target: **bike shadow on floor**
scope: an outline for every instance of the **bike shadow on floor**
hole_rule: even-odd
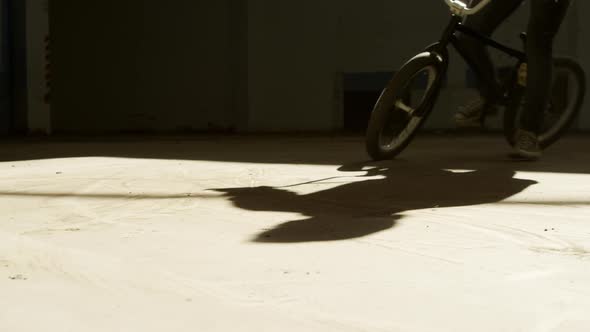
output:
[[[288,243],[343,240],[357,238],[390,229],[403,218],[404,212],[414,210],[479,205],[499,202],[517,194],[537,183],[531,180],[515,178],[516,173],[509,163],[468,171],[447,170],[436,163],[425,164],[403,161],[390,161],[379,163],[362,163],[345,165],[339,168],[344,176],[283,187],[259,187],[212,189],[224,194],[236,207],[250,211],[288,212],[301,214],[307,218],[289,221],[264,230],[252,238],[253,242],[280,243]],[[297,194],[295,188],[309,186],[321,187],[322,183],[327,186],[332,181],[331,188],[317,191],[312,187],[305,188],[308,194]],[[334,180],[344,184],[333,186]]]

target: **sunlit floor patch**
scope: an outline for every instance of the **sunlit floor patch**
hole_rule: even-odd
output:
[[[0,235],[0,330],[39,331],[51,327],[84,332],[94,325],[100,330],[161,331],[339,331],[495,331],[568,329],[586,332],[590,327],[583,315],[590,306],[590,205],[589,157],[577,150],[584,144],[564,144],[538,164],[505,162],[500,137],[464,141],[443,138],[418,140],[398,161],[368,162],[359,139],[251,139],[184,142],[179,144],[137,143],[122,145],[25,145],[27,160],[7,161],[19,151],[17,145],[0,151]]]

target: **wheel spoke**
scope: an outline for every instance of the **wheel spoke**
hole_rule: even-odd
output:
[[[395,106],[400,109],[407,113],[411,116],[415,111],[416,110],[407,105],[401,100],[397,100],[399,101],[396,101]]]
[[[374,108],[370,119],[366,142],[369,154],[376,160],[381,160],[385,158],[392,158],[403,150],[412,138],[430,110],[428,107],[435,96],[430,90],[441,88],[436,83],[436,78],[438,74],[437,68],[427,52],[414,59],[410,65],[398,73],[386,88],[390,89],[394,88],[394,91],[386,90],[382,94]],[[424,113],[417,116],[418,113]]]
[[[551,84],[551,94],[546,108],[543,113],[543,118],[541,131],[539,135],[539,140],[543,149],[554,143],[568,128],[575,119],[580,110],[580,103],[583,97],[584,91],[584,77],[583,72],[578,63],[565,59],[557,59],[555,65],[553,77]],[[512,108],[507,110],[507,114],[511,118],[507,121],[509,130],[505,131],[509,142],[512,144],[513,131],[519,127],[521,120],[526,108],[524,96],[517,96],[520,100],[520,105],[515,104]]]

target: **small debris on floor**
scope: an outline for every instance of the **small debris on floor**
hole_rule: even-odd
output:
[[[21,274],[16,274],[18,275],[10,276],[9,279],[14,280],[27,280],[27,278]]]

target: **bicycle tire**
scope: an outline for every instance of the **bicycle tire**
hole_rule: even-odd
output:
[[[553,125],[548,128],[544,128],[539,135],[539,144],[542,149],[546,149],[553,144],[567,132],[577,118],[582,107],[585,96],[586,82],[584,70],[575,60],[564,57],[558,57],[554,59],[554,73],[566,72],[576,85],[575,95],[568,103],[558,121]],[[523,110],[525,91],[525,87],[515,87],[516,91],[513,91],[512,99],[509,103],[504,113],[504,135],[510,145],[514,147],[515,141],[515,135],[516,131],[519,127],[520,117]],[[556,89],[564,87],[553,82],[551,97],[552,100],[556,93]],[[551,100],[547,110],[549,110],[555,102]],[[547,113],[551,111],[546,111],[546,118],[548,117]]]
[[[445,59],[437,53],[427,51],[417,55],[404,64],[399,72],[394,76],[383,90],[372,111],[369,122],[366,135],[366,149],[370,157],[375,161],[392,159],[398,155],[407,147],[426,120],[434,106],[441,88],[442,80],[446,72]],[[394,122],[394,112],[404,112],[395,105],[405,95],[405,90],[415,77],[424,70],[428,70],[434,77],[429,76],[423,98],[420,102],[419,108],[415,108],[415,113],[420,116],[410,116],[406,125],[400,123],[403,132],[388,144],[384,145],[382,141],[383,131],[387,125]]]

